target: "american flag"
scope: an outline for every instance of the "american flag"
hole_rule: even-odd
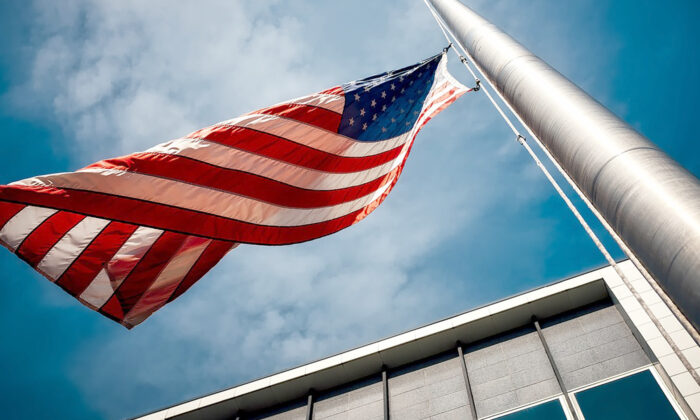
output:
[[[100,161],[77,171],[34,177],[0,187],[0,242],[32,267],[87,306],[131,329],[158,309],[181,295],[239,243],[278,245],[303,242],[336,232],[362,220],[384,200],[398,179],[418,131],[429,120],[468,90],[446,71],[446,57],[443,53],[402,69],[373,76],[246,114],[137,153],[122,157]]]

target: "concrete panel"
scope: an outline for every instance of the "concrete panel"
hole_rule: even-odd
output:
[[[466,389],[460,363],[456,353],[443,355],[418,363],[413,364],[391,372],[389,378],[389,401],[390,415],[392,419],[408,420],[413,419],[419,420],[442,416],[457,415],[457,413],[467,413],[461,419],[470,419],[468,400]]]
[[[559,388],[543,347],[534,329],[524,328],[507,334],[498,336],[469,346],[465,354],[468,371],[478,415],[486,416],[515,408],[559,393]]]
[[[589,307],[542,322],[543,332],[565,385],[569,390],[590,384],[627,371],[649,364],[648,359],[619,312],[610,302],[600,302]]]
[[[313,420],[331,419],[335,420],[346,419],[370,419],[383,417],[383,405],[382,382],[377,378],[373,378],[363,381],[357,382],[346,387],[339,388],[329,392],[320,394],[317,399],[314,405],[313,416]]]

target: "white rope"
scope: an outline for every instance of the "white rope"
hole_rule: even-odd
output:
[[[684,355],[657,319],[603,244],[560,186],[523,137],[486,88],[482,86],[478,77],[468,64],[466,57],[469,57],[490,86],[494,86],[492,82],[457,38],[437,14],[428,1],[424,1],[449,43],[452,43],[450,36],[454,39],[454,44],[463,52],[465,56],[460,55],[455,48],[455,52],[474,79],[515,135],[518,141],[525,149],[576,218],[604,257],[613,268],[672,348],[684,366],[698,383],[700,383],[700,377]],[[668,306],[675,311],[676,316],[696,342],[700,344],[697,332],[682,315],[674,303],[663,292],[650,275],[641,265],[636,257],[568,175],[553,157],[548,150],[503,97],[498,90],[494,89],[513,114],[532,136],[540,148],[574,190],[604,226],[643,275]]]

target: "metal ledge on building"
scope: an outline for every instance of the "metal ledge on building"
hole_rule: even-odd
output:
[[[143,420],[159,420],[176,417],[180,419],[218,419],[231,418],[232,414],[241,411],[249,412],[306,397],[311,389],[318,391],[328,390],[381,372],[383,367],[393,368],[411,363],[455,348],[457,342],[470,343],[529,324],[533,316],[544,319],[608,298],[609,294],[603,277],[615,275],[608,266],[517,295],[383,340],[247,383],[146,415]]]

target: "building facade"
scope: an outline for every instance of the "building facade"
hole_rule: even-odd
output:
[[[654,290],[629,261],[620,264],[634,290],[630,290],[610,266],[555,283],[359,348],[143,416],[143,420],[182,419],[368,420],[377,419],[497,419],[511,420],[542,419],[697,419],[700,414],[700,387],[691,370],[700,373],[700,347]],[[682,352],[690,366],[681,362],[676,351]],[[641,297],[645,305],[640,304],[633,291]]]

